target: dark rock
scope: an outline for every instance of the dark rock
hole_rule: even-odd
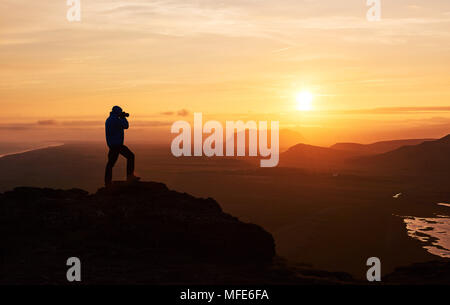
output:
[[[431,285],[436,284],[443,285],[450,285],[450,263],[447,259],[447,261],[433,261],[429,262],[417,263],[408,266],[396,268],[393,272],[383,277],[383,281],[388,283],[395,284],[410,284],[425,285],[423,284]]]
[[[270,234],[257,225],[244,223],[222,211],[217,202],[210,198],[203,199],[169,190],[164,184],[151,182],[126,183],[116,182],[109,188],[103,188],[93,195],[81,190],[60,190],[20,187],[0,195],[0,224],[2,239],[2,275],[0,282],[9,283],[22,283],[65,282],[66,259],[73,256],[80,258],[85,269],[85,282],[139,282],[145,280],[149,282],[171,281],[198,282],[195,266],[210,266],[214,269],[222,269],[226,266],[250,266],[261,269],[270,264],[275,254],[274,240]],[[174,272],[183,273],[174,277]]]
[[[348,274],[332,273],[305,268],[300,269],[290,266],[280,258],[275,257],[275,248],[273,236],[255,224],[244,223],[224,212],[216,201],[210,198],[204,199],[169,190],[164,184],[152,182],[115,182],[111,187],[99,189],[94,195],[78,189],[62,190],[43,188],[20,187],[0,195],[0,219],[1,247],[0,284],[67,284],[66,273],[69,267],[65,265],[69,257],[79,257],[82,265],[82,284],[234,284],[336,284],[355,283]]]

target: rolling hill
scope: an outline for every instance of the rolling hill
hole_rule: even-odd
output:
[[[334,170],[342,167],[343,164],[350,158],[360,156],[361,153],[352,151],[340,150],[331,148],[302,144],[298,144],[288,149],[286,152],[280,154],[280,166],[287,167],[293,167],[317,170]]]
[[[349,151],[358,152],[362,154],[378,154],[383,153],[397,149],[403,146],[413,145],[417,145],[427,141],[432,141],[436,139],[404,139],[400,140],[382,141],[369,144],[351,143],[336,143],[329,148],[340,150],[344,150]]]
[[[440,139],[432,141],[426,141],[420,144],[411,146],[404,146],[392,151],[387,152],[379,155],[362,157],[354,160],[354,164],[361,168],[366,168],[375,172],[383,171],[389,173],[396,173],[416,175],[426,176],[430,175],[441,174],[447,175],[450,170],[450,134]]]

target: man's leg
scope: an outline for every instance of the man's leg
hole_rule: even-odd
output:
[[[105,185],[107,186],[111,185],[112,181],[112,169],[118,159],[119,151],[117,148],[110,148],[108,155],[108,160],[105,171]]]
[[[131,152],[127,146],[123,145],[122,145],[120,149],[120,154],[126,158],[127,160],[127,177],[128,179],[136,177],[134,175],[135,160],[135,156],[133,152]]]

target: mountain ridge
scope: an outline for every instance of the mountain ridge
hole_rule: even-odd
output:
[[[349,150],[362,153],[369,154],[376,154],[383,153],[397,149],[403,146],[410,145],[415,145],[423,143],[423,142],[437,140],[430,138],[425,138],[423,139],[405,139],[393,140],[379,141],[372,143],[368,144],[364,144],[352,142],[340,142],[330,146],[330,148],[342,150]]]
[[[364,172],[371,171],[378,174],[381,172],[404,173],[411,169],[411,173],[415,175],[422,170],[425,174],[428,173],[442,172],[450,168],[450,164],[448,161],[448,154],[450,154],[450,134],[439,139],[418,139],[400,140],[376,142],[372,144],[367,145],[355,143],[338,143],[329,147],[316,146],[300,143],[291,147],[286,151],[280,154],[280,165],[284,167],[296,167],[314,170],[336,171],[345,170]],[[380,147],[373,149],[370,145],[379,145]],[[377,150],[388,150],[381,153],[376,153]],[[352,148],[343,149],[349,144]]]
[[[438,173],[447,174],[450,169],[450,163],[448,157],[450,153],[450,134],[433,141],[426,141],[417,145],[403,146],[397,149],[381,154],[371,156],[367,156],[354,159],[354,163],[359,166],[367,168],[376,171],[386,171],[396,173],[410,173],[413,175],[427,176],[434,175]]]

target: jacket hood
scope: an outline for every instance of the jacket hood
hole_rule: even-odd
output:
[[[116,116],[120,115],[123,111],[121,107],[117,106],[114,106],[112,109],[112,111],[110,113],[111,116],[115,115]]]

